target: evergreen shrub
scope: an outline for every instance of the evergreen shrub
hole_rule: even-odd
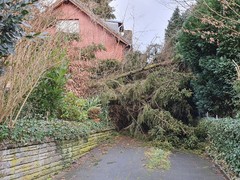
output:
[[[236,173],[239,178],[240,174],[240,119],[232,119],[226,118],[224,119],[210,119],[204,120],[200,122],[200,126],[204,127],[206,129],[209,141],[209,153],[217,160],[224,160],[228,165],[230,169],[231,170]]]

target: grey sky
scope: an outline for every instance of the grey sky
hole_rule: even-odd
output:
[[[172,14],[174,9],[175,5],[171,5],[167,7],[165,6],[166,2],[171,0],[114,0],[111,4],[115,9],[115,14],[118,20],[123,21],[126,29],[132,29],[134,33],[134,47],[140,50],[144,50],[146,46],[152,42],[161,44],[163,42],[165,29]]]

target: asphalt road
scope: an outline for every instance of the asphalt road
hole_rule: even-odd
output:
[[[215,166],[212,162],[202,157],[192,154],[180,152],[175,152],[170,156],[171,168],[165,171],[161,170],[150,170],[146,168],[146,158],[144,152],[148,149],[141,144],[137,142],[133,139],[126,137],[118,137],[112,145],[106,144],[99,147],[90,152],[89,154],[73,164],[71,168],[55,177],[54,180],[224,180],[225,178]]]

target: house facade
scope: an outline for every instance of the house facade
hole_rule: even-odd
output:
[[[120,22],[119,31],[117,27],[113,25],[109,25],[109,22],[106,22],[100,19],[86,8],[83,3],[78,0],[59,0],[53,5],[53,9],[57,16],[57,22],[56,26],[53,31],[61,31],[67,33],[72,33],[79,34],[80,41],[74,41],[71,43],[72,49],[83,48],[93,44],[98,45],[100,44],[104,46],[106,50],[104,51],[100,51],[96,52],[96,59],[115,59],[121,61],[123,60],[125,55],[131,48],[131,40],[124,37],[123,25]]]

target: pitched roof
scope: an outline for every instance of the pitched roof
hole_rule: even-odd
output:
[[[79,1],[81,0],[58,0],[55,4],[54,2],[53,8],[55,9],[59,7],[59,6],[65,2],[70,2],[83,12],[88,16],[90,17],[90,19],[98,24],[111,34],[121,42],[128,46],[131,46],[131,43],[130,43],[119,34],[117,33],[109,27],[108,27],[104,21],[99,18],[89,10],[88,9],[82,2]]]

